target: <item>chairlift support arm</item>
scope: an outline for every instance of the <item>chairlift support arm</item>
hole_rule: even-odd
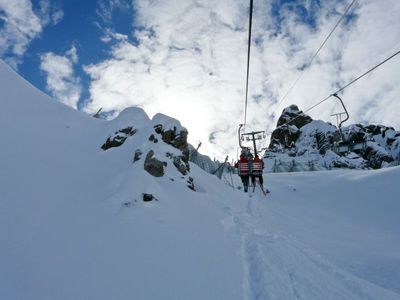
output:
[[[348,120],[349,118],[349,114],[342,100],[337,94],[338,93],[333,94],[333,96],[337,98],[341,103],[346,115],[346,118],[339,123],[338,128],[342,139],[343,141],[343,135],[341,129],[342,124]]]
[[[342,124],[343,123],[349,119],[349,115],[347,110],[341,98],[340,98],[336,93],[332,95],[337,98],[341,103],[345,112],[346,116],[346,118],[340,122],[339,127],[340,129]]]

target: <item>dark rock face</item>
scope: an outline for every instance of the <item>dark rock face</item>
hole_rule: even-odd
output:
[[[367,133],[366,132],[365,128],[361,125],[357,125],[355,126],[359,129],[350,132],[347,136],[347,140],[350,141],[358,142],[359,141],[364,141],[366,138]]]
[[[189,159],[189,150],[187,141],[187,137],[188,133],[186,130],[182,130],[178,132],[177,133],[177,129],[174,125],[173,129],[164,130],[162,124],[154,125],[154,129],[157,134],[161,134],[162,140],[166,143],[182,151],[182,155],[181,159],[186,163],[188,163]]]
[[[101,147],[103,150],[107,150],[111,148],[120,146],[124,143],[127,138],[127,137],[117,135],[113,138],[109,137],[106,141]]]
[[[135,151],[134,158],[133,162],[135,162],[139,160],[140,160],[142,153],[143,152],[139,149],[138,149]]]
[[[381,151],[374,149],[371,147],[367,147],[367,148],[363,156],[368,162],[368,164],[371,168],[376,169],[377,169],[381,168],[383,162],[385,162],[389,163],[394,161],[393,157],[388,153],[385,151]]]
[[[170,153],[166,153],[166,155],[167,157],[172,159],[174,165],[177,169],[182,175],[186,175],[189,173],[190,169],[189,163],[188,162],[184,162],[184,156],[176,156]]]
[[[166,162],[163,162],[155,158],[153,158],[154,152],[155,151],[151,150],[147,153],[146,158],[144,164],[144,169],[150,174],[156,177],[162,177],[164,174],[164,166],[168,165],[167,164]]]
[[[278,118],[277,128],[273,132],[271,136],[271,141],[269,147],[270,149],[273,148],[279,149],[284,148],[289,148],[293,147],[297,140],[300,134],[300,128],[313,121],[312,118],[305,114],[295,105],[291,105],[291,106],[284,109],[279,119]]]
[[[381,133],[381,128],[379,126],[375,125],[368,125],[370,126],[366,126],[365,128],[367,132],[373,135],[377,135]]]
[[[155,143],[159,142],[158,141],[157,137],[156,139],[155,136],[153,134],[149,137],[149,141],[151,141]]]
[[[194,180],[192,177],[189,177],[187,181],[188,187],[189,188],[194,191],[195,191]]]
[[[158,200],[151,194],[142,193],[144,194],[142,194],[143,196],[143,201],[145,202],[149,202],[154,200]]]
[[[128,127],[118,131],[112,136],[108,137],[106,141],[101,147],[104,151],[114,147],[118,147],[122,145],[126,140],[129,136],[133,136],[137,131],[132,127]]]
[[[279,127],[273,131],[272,135],[271,136],[271,141],[269,147],[270,148],[274,148],[278,147],[289,148],[293,146],[297,140],[300,134],[300,132],[297,127],[293,126],[282,126],[284,127]]]
[[[333,166],[336,168],[348,168],[352,169],[351,165],[347,163],[344,161],[339,160],[335,160],[334,162],[333,160]]]
[[[294,125],[299,129],[305,125],[311,122],[312,122],[312,118],[300,111],[297,105],[291,105],[291,106],[283,110],[283,111],[278,121],[277,126],[278,127],[292,120],[288,125]]]
[[[325,155],[327,151],[327,150],[331,148],[331,143],[329,142],[329,138],[325,133],[321,132],[317,132],[315,136],[316,140],[317,146],[321,155]]]
[[[366,160],[367,167],[375,169],[381,168],[384,162],[389,163],[393,162],[396,158],[391,155],[396,154],[394,146],[397,140],[395,131],[393,127],[389,127],[381,125],[371,125],[365,126],[358,124],[350,127],[350,132],[347,136],[347,140],[356,142],[361,141],[368,141],[367,146],[364,150],[360,151],[360,155]]]

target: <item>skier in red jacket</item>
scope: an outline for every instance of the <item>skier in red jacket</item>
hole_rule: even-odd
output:
[[[244,192],[248,192],[249,180],[249,162],[246,158],[243,152],[240,157],[240,160],[235,164],[235,168],[239,169],[238,170],[238,174],[241,178],[244,188]]]
[[[256,155],[253,161],[252,168],[252,173],[251,180],[254,188],[255,184],[256,178],[258,178],[262,189],[263,187],[263,177],[262,175],[264,167],[264,162]]]

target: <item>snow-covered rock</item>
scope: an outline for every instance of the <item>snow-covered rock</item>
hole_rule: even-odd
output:
[[[187,140],[188,130],[181,125],[179,121],[162,114],[157,114],[150,120],[146,113],[140,108],[132,107],[124,110],[113,120],[108,122],[109,129],[108,131],[113,133],[108,136],[106,140],[100,147],[105,151],[114,148],[114,151],[119,151],[118,148],[125,144],[128,138],[130,142],[128,147],[132,149],[133,155],[133,163],[137,164],[142,160],[144,170],[148,172],[151,176],[160,177],[167,176],[171,178],[175,176],[168,174],[168,164],[175,167],[178,172],[183,176],[188,176],[190,172],[189,159],[189,150]],[[184,181],[190,189],[195,190],[194,180],[188,178]],[[146,155],[142,158],[143,152]]]
[[[391,127],[380,125],[367,125],[355,124],[342,128],[343,137],[349,146],[347,151],[337,151],[341,136],[335,125],[319,120],[313,120],[298,109],[296,104],[284,109],[277,123],[277,127],[272,133],[269,147],[264,155],[264,160],[270,171],[274,172],[287,171],[300,171],[339,168],[362,169],[376,169],[400,164],[400,132]]]

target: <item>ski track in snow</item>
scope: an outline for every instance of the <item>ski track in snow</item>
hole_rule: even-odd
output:
[[[285,236],[269,227],[268,217],[274,214],[280,214],[273,209],[270,194],[266,197],[255,194],[237,200],[246,202],[242,210],[234,211],[234,207],[226,208],[230,218],[232,218],[234,225],[229,228],[236,232],[229,237],[235,236],[240,241],[239,252],[242,258],[244,269],[243,298],[248,300],[265,299],[399,299],[398,295],[357,277],[335,266],[326,259],[305,245],[291,237]]]

